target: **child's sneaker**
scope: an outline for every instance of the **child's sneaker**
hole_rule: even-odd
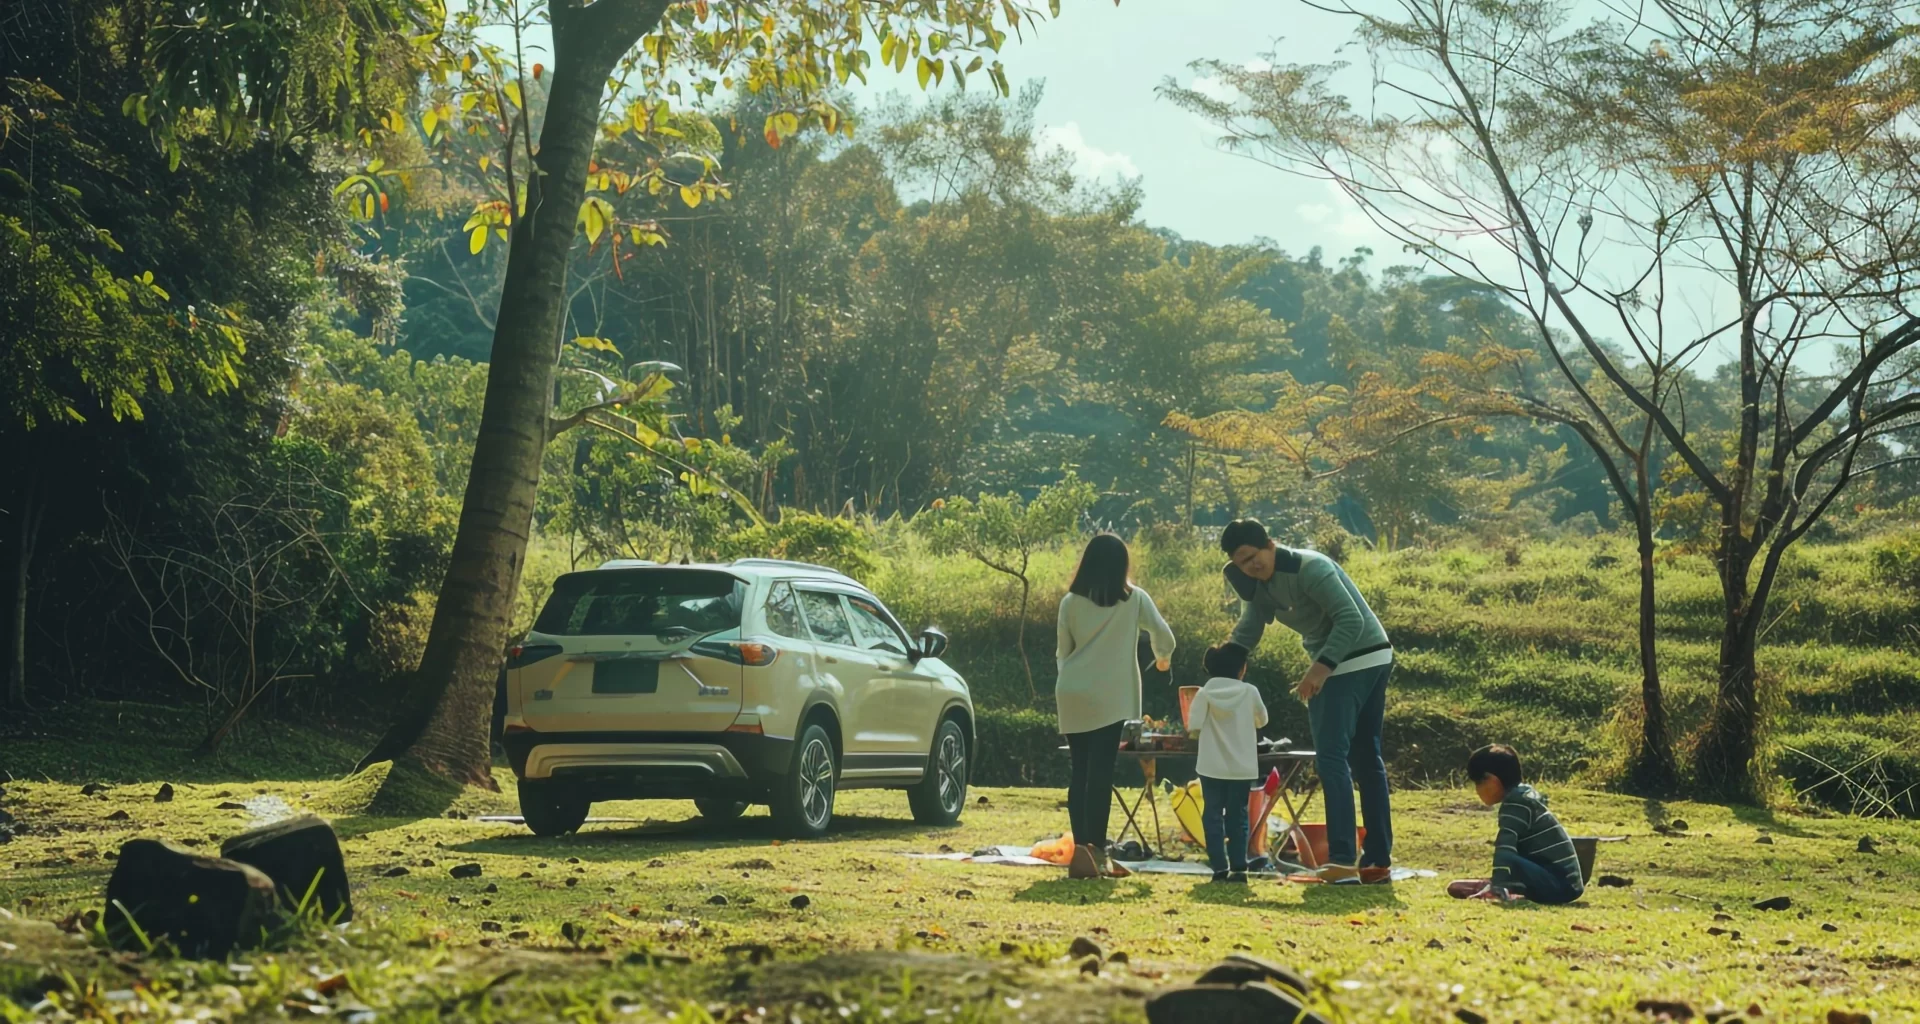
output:
[[[1229,879],[1229,872],[1223,871],[1214,871],[1210,880],[1214,883],[1226,883]]]
[[[1370,885],[1386,884],[1392,881],[1392,869],[1388,867],[1360,867],[1359,872],[1360,883]]]
[[[1226,881],[1231,884],[1242,885],[1248,884],[1248,876],[1244,870],[1230,872],[1227,876]]]

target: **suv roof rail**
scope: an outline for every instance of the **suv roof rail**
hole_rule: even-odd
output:
[[[729,564],[738,567],[757,567],[801,569],[828,574],[845,579],[852,580],[851,576],[844,572],[827,566],[811,563],[784,559],[761,557],[736,558]]]
[[[626,558],[616,558],[605,561],[596,567],[600,569],[607,569],[654,566],[661,564],[650,560]]]

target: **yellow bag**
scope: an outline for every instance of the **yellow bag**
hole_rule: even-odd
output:
[[[1204,845],[1203,803],[1201,783],[1196,779],[1183,786],[1175,788],[1170,797],[1171,807],[1182,828],[1184,840],[1190,844]]]

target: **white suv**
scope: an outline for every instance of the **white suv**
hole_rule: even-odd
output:
[[[963,811],[975,738],[969,690],[963,678],[939,659],[948,641],[938,630],[926,629],[912,639],[875,595],[841,572],[819,566],[771,559],[742,559],[729,564],[662,565],[623,560],[559,577],[532,630],[508,655],[502,740],[517,776],[524,822],[539,835],[559,835],[579,828],[595,800],[693,799],[706,819],[736,818],[751,803],[767,803],[784,834],[817,837],[829,828],[836,791],[861,788],[905,789],[916,821],[951,825]]]

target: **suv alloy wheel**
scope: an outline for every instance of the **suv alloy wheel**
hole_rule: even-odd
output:
[[[831,822],[838,769],[835,760],[833,744],[825,729],[817,724],[809,724],[802,731],[795,745],[792,767],[787,776],[776,783],[770,806],[776,823],[782,832],[794,838],[816,838],[825,834]]]
[[[932,825],[950,825],[957,821],[964,809],[969,773],[965,736],[959,724],[949,717],[937,728],[931,749],[925,779],[907,791],[915,822]]]

